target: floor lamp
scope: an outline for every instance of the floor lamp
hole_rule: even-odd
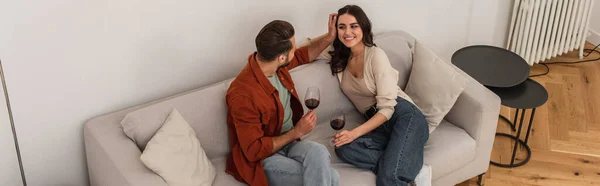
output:
[[[22,181],[24,186],[27,186],[25,177],[24,172],[21,156],[17,138],[17,136],[14,123],[12,111],[10,103],[7,89],[6,85],[4,72],[3,69],[2,62],[0,59],[0,76],[4,92],[6,102],[10,121],[13,137],[15,145],[18,162],[20,170]]]

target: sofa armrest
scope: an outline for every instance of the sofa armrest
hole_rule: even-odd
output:
[[[119,122],[128,111],[128,109],[120,112],[96,118],[87,122],[84,128],[84,137],[88,171],[91,186],[167,186],[164,180],[159,176],[147,168],[140,160],[141,152],[134,142],[125,135]]]
[[[479,153],[483,150],[489,155],[491,152],[497,126],[501,102],[499,97],[495,94],[468,75],[461,70],[455,67],[457,71],[467,78],[467,86],[445,118],[448,121],[464,129],[477,143]]]

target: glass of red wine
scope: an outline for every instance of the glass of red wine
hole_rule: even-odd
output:
[[[308,109],[313,110],[317,108],[320,102],[320,93],[319,88],[315,86],[312,86],[307,88],[307,91],[305,95],[305,104]]]
[[[342,129],[344,128],[345,124],[345,113],[341,110],[336,110],[331,117],[330,124],[330,125],[332,128],[332,129],[336,130],[336,134]],[[332,146],[333,144],[333,139],[332,141]]]

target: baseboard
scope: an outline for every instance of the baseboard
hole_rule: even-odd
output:
[[[593,29],[589,29],[590,35],[587,39],[587,41],[593,44],[593,45],[597,45],[600,44],[600,32],[592,30]]]

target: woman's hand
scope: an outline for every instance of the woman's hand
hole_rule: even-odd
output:
[[[334,136],[334,140],[333,142],[335,147],[338,147],[349,143],[355,140],[358,136],[355,132],[351,131],[343,130],[342,131],[338,133]]]
[[[328,28],[328,32],[327,34],[330,39],[335,39],[337,32],[337,28],[336,24],[337,18],[337,13],[331,13],[330,15],[329,13]]]

